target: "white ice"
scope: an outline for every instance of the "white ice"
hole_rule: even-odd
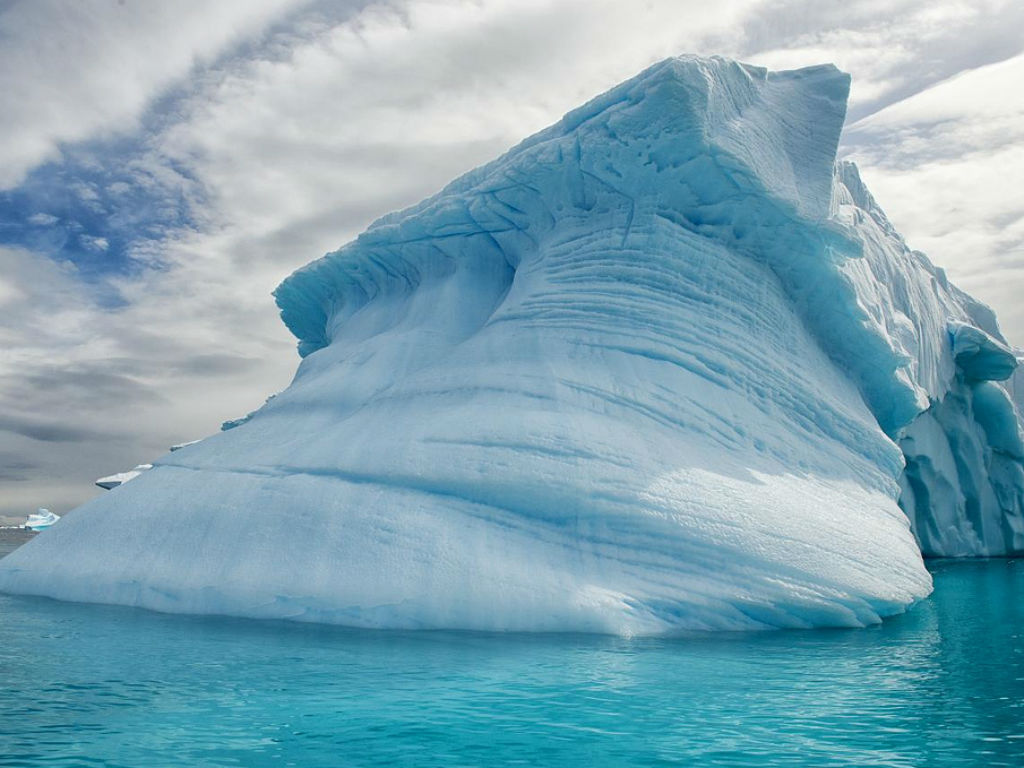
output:
[[[95,485],[106,490],[110,490],[123,484],[135,478],[145,471],[152,469],[153,464],[140,464],[129,470],[100,478],[95,481]],[[174,446],[170,449],[173,451],[179,448],[179,446]]]
[[[414,207],[382,218],[351,244],[297,271],[276,290],[277,301],[304,357],[291,387],[229,430],[161,458],[151,471],[70,513],[64,522],[0,562],[0,590],[167,610],[332,622],[357,626],[655,633],[683,630],[864,625],[901,611],[932,588],[921,553],[999,554],[1022,549],[1021,424],[1005,381],[1016,366],[988,309],[954,287],[923,255],[909,250],[871,198],[852,165],[834,162],[850,80],[831,65],[774,73],[722,59],[682,57],[655,65]]]

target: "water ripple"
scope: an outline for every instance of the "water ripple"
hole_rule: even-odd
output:
[[[971,563],[932,563],[937,593],[908,614],[867,630],[818,630],[631,640],[599,637],[376,632],[238,620],[169,616],[140,611],[0,596],[0,766],[302,766],[751,766],[888,766],[895,767],[1024,766],[1024,560],[997,560]]]

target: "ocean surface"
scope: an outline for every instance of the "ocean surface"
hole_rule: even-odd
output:
[[[1024,766],[1024,559],[931,563],[937,591],[906,614],[866,630],[825,630],[701,635],[669,639],[629,639],[574,635],[535,636],[438,632],[371,632],[309,625],[164,615],[139,610],[0,596],[0,766],[36,766],[556,766]],[[9,531],[0,531],[0,553],[19,543]]]

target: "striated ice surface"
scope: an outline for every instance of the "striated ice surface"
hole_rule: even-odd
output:
[[[830,65],[776,73],[722,59],[683,57],[659,63],[412,208],[383,217],[352,243],[292,274],[274,294],[303,359],[291,387],[218,435],[177,450],[129,483],[84,506],[0,563],[0,590],[181,611],[332,622],[359,626],[654,633],[678,630],[864,625],[901,611],[932,588],[921,554],[1000,554],[1023,549],[1021,424],[1012,398],[1017,361],[1002,339],[991,311],[954,287],[922,254],[909,250],[866,190],[853,165],[834,162],[850,79]]]

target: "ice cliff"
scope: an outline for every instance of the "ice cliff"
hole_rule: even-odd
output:
[[[865,625],[902,610],[931,590],[925,554],[1000,554],[1024,549],[1021,424],[1010,393],[1016,362],[988,309],[955,288],[922,254],[909,250],[865,189],[854,166],[835,161],[850,79],[830,65],[776,73],[722,59],[682,57],[657,64],[410,209],[383,217],[352,243],[292,274],[275,292],[283,319],[298,338],[302,361],[291,387],[229,430],[156,461],[154,468],[73,512],[59,525],[0,562],[0,590],[179,611],[296,619],[362,626],[653,633],[676,630]]]

